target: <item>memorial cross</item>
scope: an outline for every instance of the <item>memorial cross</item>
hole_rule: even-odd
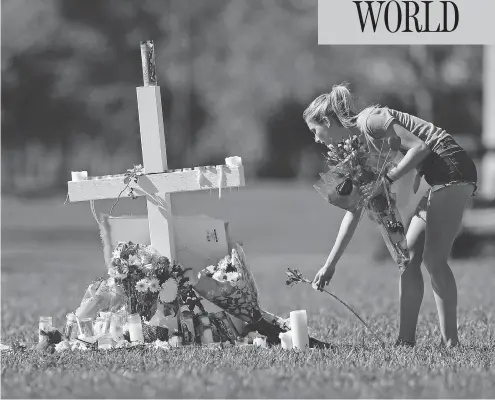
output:
[[[137,98],[144,171],[144,175],[139,177],[137,182],[131,181],[126,195],[146,196],[148,217],[151,245],[162,255],[167,257],[172,261],[176,261],[176,251],[174,243],[174,223],[172,202],[170,197],[172,193],[238,187],[245,185],[243,165],[239,163],[234,164],[188,168],[176,170],[168,170],[166,147],[160,91],[156,78],[154,45],[152,41],[143,41],[141,45],[141,52],[144,86],[137,88]],[[127,185],[124,181],[125,175],[118,175],[86,177],[68,182],[68,197],[71,202],[118,198]]]

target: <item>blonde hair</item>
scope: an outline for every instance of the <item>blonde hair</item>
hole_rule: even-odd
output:
[[[314,122],[319,124],[323,124],[327,118],[331,118],[340,123],[345,128],[350,128],[356,126],[358,113],[355,110],[351,93],[348,87],[349,83],[345,82],[338,85],[334,85],[330,93],[320,95],[314,100],[311,103],[303,113],[303,119],[307,122]]]

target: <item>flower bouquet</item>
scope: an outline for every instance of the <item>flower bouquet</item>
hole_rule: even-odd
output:
[[[330,171],[320,174],[321,179],[313,187],[330,203],[346,210],[354,211],[359,208],[364,206],[364,200],[361,195],[360,188],[364,185],[370,184],[374,182],[378,179],[378,173],[371,167],[372,161],[366,143],[360,141],[357,135],[345,140],[345,141],[329,145],[326,160]]]
[[[241,246],[237,243],[230,255],[225,256],[217,265],[210,265],[199,273],[199,279],[194,288],[200,295],[233,316],[247,323],[244,330],[244,335],[254,330],[267,337],[267,343],[276,344],[280,343],[279,333],[290,330],[290,321],[261,309],[258,296],[258,290],[253,276],[247,265],[245,254]],[[310,337],[310,347],[324,347],[329,345]]]
[[[149,321],[157,310],[158,302],[164,303],[165,307],[159,309],[165,311],[178,311],[178,296],[182,291],[190,289],[189,278],[184,274],[192,268],[184,268],[178,264],[171,264],[168,258],[160,255],[157,251],[150,246],[146,246],[129,242],[120,242],[113,252],[110,269],[108,273],[118,286],[122,287],[127,300],[127,309],[130,314],[139,313],[145,321]]]
[[[109,278],[99,278],[90,284],[75,314],[80,319],[86,317],[95,317],[98,311],[110,311],[115,312],[124,310],[129,314],[139,314],[147,325],[155,326],[168,316],[171,316],[170,321],[177,327],[176,318],[179,307],[179,298],[183,292],[190,291],[192,287],[186,274],[190,268],[184,268],[178,264],[171,264],[168,258],[162,256],[150,246],[146,246],[129,242],[120,242],[113,251],[111,259],[111,265],[108,271]]]
[[[398,265],[401,272],[406,268],[409,258],[404,229],[396,204],[395,197],[390,191],[389,186],[384,184],[383,192],[369,201],[365,199],[361,192],[362,187],[370,185],[376,189],[382,182],[383,173],[392,166],[400,145],[400,140],[396,138],[373,140],[373,146],[363,141],[356,135],[338,143],[329,145],[329,150],[326,157],[329,168],[328,172],[320,174],[321,179],[313,186],[326,201],[343,209],[353,211],[363,208],[367,209],[370,219],[378,224],[386,244],[394,260]]]

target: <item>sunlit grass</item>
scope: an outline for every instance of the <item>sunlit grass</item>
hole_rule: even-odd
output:
[[[249,397],[281,398],[358,397],[493,398],[495,394],[495,277],[492,260],[476,260],[451,262],[459,290],[458,322],[461,346],[454,349],[441,348],[435,305],[428,276],[425,272],[425,296],[418,325],[416,349],[393,347],[397,332],[398,296],[398,270],[392,263],[378,264],[369,259],[370,234],[357,236],[339,265],[329,289],[355,309],[387,344],[384,350],[352,314],[328,295],[316,292],[308,284],[286,288],[286,268],[298,268],[307,278],[312,278],[324,260],[331,244],[331,234],[315,224],[317,219],[280,209],[284,199],[305,200],[305,195],[284,193],[278,197],[273,193],[267,195],[269,202],[264,206],[277,211],[275,220],[270,220],[255,197],[241,204],[247,211],[249,202],[259,204],[257,212],[264,215],[258,224],[273,227],[271,232],[256,228],[254,212],[241,218],[232,207],[225,210],[237,224],[237,230],[245,244],[248,261],[258,284],[262,307],[286,318],[292,310],[307,309],[310,334],[333,345],[332,349],[303,352],[247,347],[222,349],[180,348],[167,351],[151,349],[114,350],[107,352],[73,352],[49,354],[32,351],[2,352],[2,397],[83,398]],[[103,272],[103,258],[96,228],[93,236],[65,236],[55,232],[56,240],[48,240],[48,233],[40,237],[28,232],[15,238],[2,230],[1,323],[1,343],[10,344],[15,341],[36,342],[39,315],[52,315],[56,327],[63,328],[66,313],[77,307],[89,282]],[[67,220],[44,209],[43,219],[68,224]],[[300,219],[287,222],[280,219],[289,213]],[[299,226],[300,232],[285,232],[289,225]],[[330,214],[329,225],[336,226],[339,219]],[[91,218],[88,210],[84,209],[80,219]],[[298,234],[307,240],[300,243]],[[277,228],[277,222],[287,224]]]

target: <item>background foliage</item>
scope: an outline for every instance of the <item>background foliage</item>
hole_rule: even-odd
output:
[[[314,143],[301,118],[303,109],[316,96],[344,80],[350,82],[361,106],[377,102],[429,119],[454,134],[481,135],[482,47],[475,46],[317,46],[317,0],[159,0],[115,2],[108,0],[6,0],[2,2],[2,188],[5,193],[32,196],[64,189],[71,170],[88,170],[92,176],[119,173],[141,161],[141,156],[135,87],[142,85],[139,40],[155,40],[159,83],[161,87],[170,168],[221,162],[228,155],[242,155],[248,175],[266,178],[314,178],[322,167],[321,148]]]

